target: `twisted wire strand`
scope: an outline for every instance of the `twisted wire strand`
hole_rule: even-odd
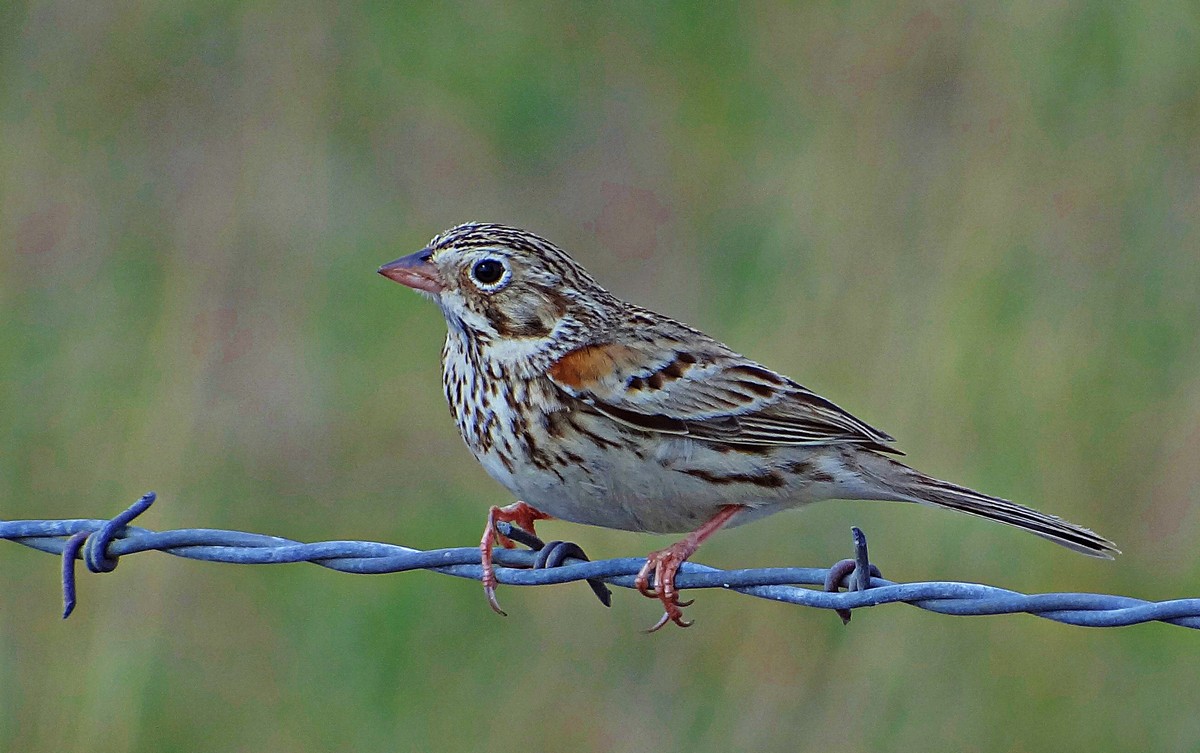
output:
[[[675,581],[678,589],[721,588],[761,598],[803,606],[835,610],[848,620],[848,610],[899,602],[947,615],[988,615],[1025,613],[1062,623],[1090,627],[1117,627],[1155,621],[1200,630],[1200,597],[1152,602],[1125,596],[1091,593],[1054,593],[1026,594],[982,584],[949,581],[896,583],[877,576],[878,571],[867,561],[865,537],[855,528],[856,557],[829,568],[766,568],[722,570],[690,562],[684,563]],[[91,572],[111,572],[122,556],[152,550],[190,559],[237,564],[278,564],[308,562],[342,572],[362,574],[394,573],[421,569],[474,580],[483,578],[477,546],[423,551],[392,544],[366,541],[329,541],[305,543],[268,535],[218,529],[179,529],[158,532],[129,524],[156,500],[152,491],[113,519],[20,520],[0,521],[0,538],[63,558],[64,617],[69,616],[76,603],[74,565],[81,558]],[[496,576],[502,585],[535,586],[585,581],[634,589],[634,580],[645,559],[623,558],[592,562],[582,561],[575,546],[567,556],[538,557],[545,544],[509,527],[502,532],[535,548],[528,550],[496,550]],[[800,587],[821,585],[826,591]],[[547,566],[546,559],[563,563]],[[837,592],[839,585],[852,590]]]

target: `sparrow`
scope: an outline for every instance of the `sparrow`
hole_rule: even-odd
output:
[[[533,533],[536,521],[550,518],[620,530],[687,534],[671,546],[650,554],[635,581],[639,592],[660,601],[665,612],[651,632],[670,622],[687,628],[674,578],[680,567],[716,531],[822,500],[894,500],[951,509],[1015,526],[1083,554],[1110,559],[1118,552],[1113,543],[1088,529],[1010,501],[930,477],[897,461],[893,438],[788,377],[742,355],[695,328],[614,297],[563,250],[541,236],[510,226],[472,222],[458,225],[434,237],[423,249],[379,267],[380,274],[430,297],[440,308],[449,329],[442,353],[443,387],[450,411],[467,446],[486,471],[520,501],[490,508],[480,546],[485,595],[498,613],[492,546],[514,544],[495,527],[505,520]]]

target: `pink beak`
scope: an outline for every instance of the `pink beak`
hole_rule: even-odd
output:
[[[445,286],[441,280],[437,269],[430,261],[432,254],[427,249],[423,250],[396,260],[382,266],[378,269],[378,273],[394,281],[414,289],[434,294],[438,294],[444,290]]]

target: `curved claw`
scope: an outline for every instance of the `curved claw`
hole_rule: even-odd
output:
[[[500,532],[495,525],[500,522],[515,523],[533,535],[535,521],[551,517],[521,501],[502,508],[497,506],[491,507],[488,514],[484,532],[480,543],[482,579],[486,598],[490,607],[500,616],[508,616],[500,607],[495,595],[497,581],[494,570],[492,552],[494,543],[498,543],[507,548],[512,548],[516,545],[511,539]]]
[[[670,622],[672,622],[682,628],[687,628],[693,625],[694,621],[683,619],[682,612],[675,610],[674,614],[669,611],[665,611],[661,618],[652,626],[644,630],[645,633],[650,634],[656,632]]]
[[[652,626],[644,630],[645,633],[650,634],[656,632],[668,623],[671,619],[671,615],[665,611],[660,619]]]
[[[682,609],[693,601],[681,602],[675,583],[675,578],[681,566],[698,548],[706,539],[726,524],[744,508],[739,505],[725,505],[713,517],[686,537],[667,548],[651,553],[635,578],[635,587],[644,596],[657,599],[662,603],[665,611],[663,617],[646,632],[655,632],[670,622],[682,627],[689,627],[693,622],[683,619]],[[654,588],[650,586],[649,577],[652,570],[654,574]]]
[[[495,586],[485,584],[484,588],[487,601],[492,610],[500,616],[507,617],[508,615],[499,605],[495,595]]]
[[[695,600],[680,601],[679,594],[674,584],[674,580],[680,566],[690,552],[677,544],[662,550],[651,554],[635,578],[635,588],[645,596],[659,600],[664,608],[664,614],[653,626],[646,630],[647,634],[655,632],[671,622],[681,627],[691,627],[692,621],[684,620],[682,609],[692,604]],[[654,575],[654,587],[650,586],[649,578],[652,570]]]

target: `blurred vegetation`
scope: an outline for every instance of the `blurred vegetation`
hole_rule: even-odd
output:
[[[974,579],[1024,590],[1092,590],[1164,598],[1197,594],[1200,518],[1200,14],[1193,2],[1134,4],[1068,2],[755,5],[486,3],[455,10],[435,4],[41,0],[0,6],[0,517],[105,517],[152,488],[162,496],[145,525],[235,527],[303,539],[372,538],[427,548],[476,541],[486,505],[507,500],[462,447],[439,396],[440,315],[429,303],[373,274],[447,226],[475,218],[523,225],[557,240],[618,294],[686,320],[793,376],[898,437],[917,467],[1095,526],[1126,550],[1116,563],[1093,562],[1023,534],[955,515],[884,503],[828,503],[719,535],[697,558],[720,566],[824,565],[849,553],[849,525],[863,525],[885,574],[900,579]],[[1055,751],[1200,749],[1195,634],[1161,625],[1093,632],[1017,617],[960,620],[894,607],[859,613],[847,629],[834,616],[704,592],[691,610],[695,628],[638,634],[659,615],[652,603],[625,593],[605,612],[582,586],[500,592],[510,618],[491,615],[476,584],[425,574],[362,579],[301,567],[235,569],[142,554],[104,578],[83,577],[81,609],[60,624],[55,564],[44,555],[0,546],[0,751],[331,750]],[[545,532],[580,542],[593,557],[641,555],[667,539],[550,523]]]

